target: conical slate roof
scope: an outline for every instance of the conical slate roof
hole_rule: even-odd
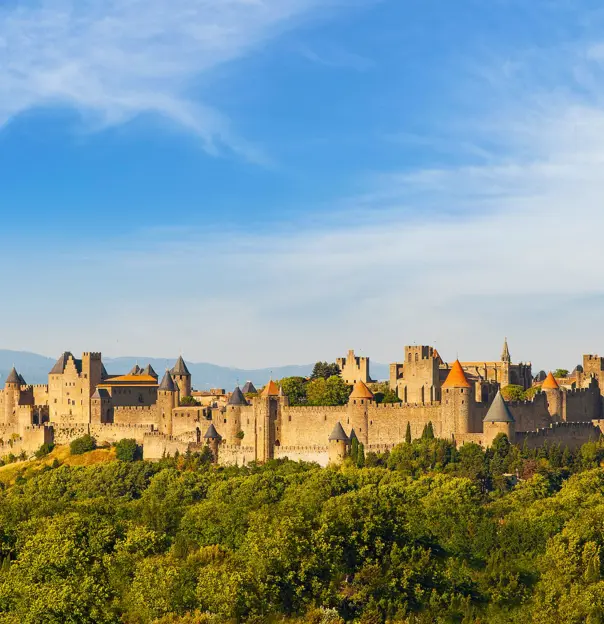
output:
[[[279,388],[275,382],[271,379],[265,387],[262,392],[262,397],[277,396],[279,395]]]
[[[136,365],[129,371],[128,375],[137,375],[141,374],[142,369],[140,368],[138,364],[134,364]]]
[[[13,384],[17,384],[21,385],[21,379],[14,366],[13,367],[9,373],[5,381],[7,383]]]
[[[509,409],[502,396],[500,391],[499,391],[492,403],[483,421],[484,422],[504,422],[513,423],[514,419]]]
[[[551,372],[549,372],[549,373],[542,385],[542,389],[546,390],[559,389],[559,385],[558,383]]]
[[[157,390],[164,391],[168,391],[175,392],[175,385],[169,370],[167,370]]]
[[[363,381],[360,380],[355,383],[352,393],[350,394],[350,398],[357,399],[373,399],[374,395]]]
[[[24,378],[21,374],[18,374],[21,385],[27,385],[27,384]]]
[[[359,440],[358,439],[357,435],[353,427],[351,430],[351,432],[349,438],[351,442],[354,438],[355,439]]]
[[[219,435],[213,423],[209,425],[209,427],[204,436],[205,439],[216,439],[220,440],[221,438],[220,433]]]
[[[251,393],[256,394],[257,390],[254,385],[251,381],[249,381],[242,387],[242,392],[245,394]]]
[[[186,376],[190,376],[190,373],[181,355],[179,357],[171,371],[172,375]]]
[[[348,443],[349,439],[344,430],[340,422],[338,421],[335,426],[330,436],[329,437],[329,441],[344,441]]]
[[[467,379],[459,360],[456,360],[452,366],[448,376],[444,383],[443,382],[442,388],[471,388],[470,384]]]
[[[110,398],[109,392],[105,389],[98,389],[97,387],[97,389],[91,398],[94,399],[103,399]]]
[[[234,390],[228,402],[229,405],[236,406],[243,406],[248,404],[242,392],[238,385]]]
[[[150,364],[149,364],[143,369],[141,374],[150,376],[155,378],[158,379],[158,375]]]

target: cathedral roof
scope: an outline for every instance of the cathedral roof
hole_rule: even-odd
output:
[[[6,383],[17,384],[21,385],[22,383],[20,376],[17,372],[14,366],[13,367],[9,373],[5,381]]]
[[[511,358],[508,345],[507,338],[507,336],[504,341],[504,344],[501,359],[504,362],[511,362]]]
[[[542,385],[542,389],[559,389],[559,385],[558,383],[551,372],[550,371]]]
[[[204,436],[205,439],[216,439],[220,440],[221,438],[220,434],[217,431],[213,423],[212,422],[209,427]]]
[[[254,385],[251,381],[247,381],[245,385],[243,386],[242,391],[245,394],[249,394],[247,393],[253,394],[257,393],[257,390]]]
[[[447,377],[441,388],[470,388],[471,386],[458,359],[453,364]]]
[[[271,379],[267,385],[264,388],[261,396],[265,398],[271,396],[279,396],[279,388],[275,382]]]
[[[338,421],[335,426],[330,436],[329,437],[329,441],[344,441],[348,443],[349,439],[344,430],[340,422]]]
[[[171,371],[172,375],[186,376],[190,376],[190,373],[182,357],[180,355]]]
[[[160,384],[157,390],[174,392],[176,388],[174,382],[170,373],[167,369]]]
[[[59,358],[51,370],[49,374],[63,374],[65,370],[68,361],[70,357],[74,360],[75,367],[78,373],[82,373],[82,361],[74,358],[70,352],[64,352]]]
[[[514,422],[514,419],[507,405],[502,396],[500,391],[499,391],[492,403],[483,421],[484,422]]]
[[[357,399],[373,399],[374,395],[363,381],[359,380],[355,384],[351,394],[350,393],[350,398]]]
[[[228,404],[234,406],[244,406],[248,404],[242,392],[238,386],[236,386],[230,398],[229,399]]]

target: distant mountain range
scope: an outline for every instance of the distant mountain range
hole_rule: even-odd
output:
[[[314,364],[295,365],[258,369],[241,369],[225,367],[207,363],[186,362],[192,377],[192,384],[195,389],[224,388],[229,390],[238,384],[242,385],[247,381],[251,381],[258,386],[264,385],[271,376],[275,379],[290,376],[309,376]],[[0,349],[0,387],[4,387],[4,381],[13,365],[29,384],[47,384],[48,374],[57,360],[33,353]],[[142,367],[149,362],[160,376],[166,368],[172,367],[177,358],[124,357],[108,358],[103,357],[103,362],[109,374],[125,374],[137,363]],[[374,379],[389,379],[389,366],[371,362],[370,373]],[[76,358],[82,354],[74,354]]]

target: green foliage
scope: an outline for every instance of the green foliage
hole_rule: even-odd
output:
[[[245,435],[244,431],[241,430],[237,432],[236,437],[237,439],[242,440],[244,439]]]
[[[131,462],[142,459],[142,447],[140,447],[134,439],[123,439],[118,441],[115,447],[116,451],[116,458],[121,461],[126,462]]]
[[[396,391],[391,389],[388,382],[381,382],[377,383],[371,384],[371,391],[373,392],[375,401],[377,403],[400,403],[401,401],[396,392]]]
[[[523,387],[519,385],[510,384],[506,386],[501,389],[501,394],[503,398],[507,401],[522,401],[526,399],[525,391]]]
[[[407,444],[411,444],[412,440],[411,426],[409,421],[408,420],[407,424],[405,436],[405,441]]]
[[[314,365],[310,380],[324,379],[328,379],[334,376],[340,376],[340,370],[337,363],[318,362]]]
[[[433,434],[401,444],[385,455],[367,452],[356,439],[350,457],[340,469],[280,460],[244,467],[212,467],[203,453],[190,453],[156,463],[118,461],[87,467],[60,467],[33,474],[24,466],[15,483],[0,491],[0,623],[5,624],[118,624],[197,624],[242,623],[300,624],[387,623],[398,624],[559,623],[601,622],[604,614],[602,567],[604,552],[604,444],[597,440],[574,451],[552,443],[536,449],[511,445],[504,435],[498,436],[489,451],[471,442],[456,447],[452,441],[433,438]],[[515,487],[506,474],[517,473],[521,479]]]
[[[422,432],[422,434],[421,439],[426,440],[431,440],[435,438],[434,433],[433,426],[431,421],[429,421],[425,426]]]
[[[96,448],[96,443],[95,439],[91,436],[87,434],[79,438],[74,439],[70,444],[70,453],[73,455],[80,455],[93,450]]]
[[[194,397],[190,396],[184,396],[180,398],[180,403],[179,401],[180,406],[199,406],[199,404],[195,399]]]
[[[35,453],[35,457],[40,460],[43,456],[44,457],[50,453],[54,448],[54,444],[50,443],[45,443],[40,446],[40,447]]]
[[[553,372],[553,376],[557,378],[563,378],[568,376],[570,370],[566,369],[558,368]]]
[[[335,406],[347,404],[351,389],[339,376],[333,376],[326,379],[320,377],[309,382],[306,386],[307,401],[309,405],[322,406]]]
[[[284,394],[289,398],[290,405],[304,405],[307,401],[307,394],[306,389],[307,381],[304,377],[287,377],[280,380],[279,384],[282,389]]]

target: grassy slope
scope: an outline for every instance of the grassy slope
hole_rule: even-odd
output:
[[[0,483],[9,484],[13,483],[18,475],[26,472],[29,475],[39,471],[43,466],[52,464],[56,458],[60,464],[75,466],[87,466],[99,463],[103,463],[115,460],[115,448],[103,449],[99,449],[80,455],[70,456],[69,445],[63,445],[55,448],[50,454],[43,458],[39,459],[34,459],[10,464],[0,467]]]

